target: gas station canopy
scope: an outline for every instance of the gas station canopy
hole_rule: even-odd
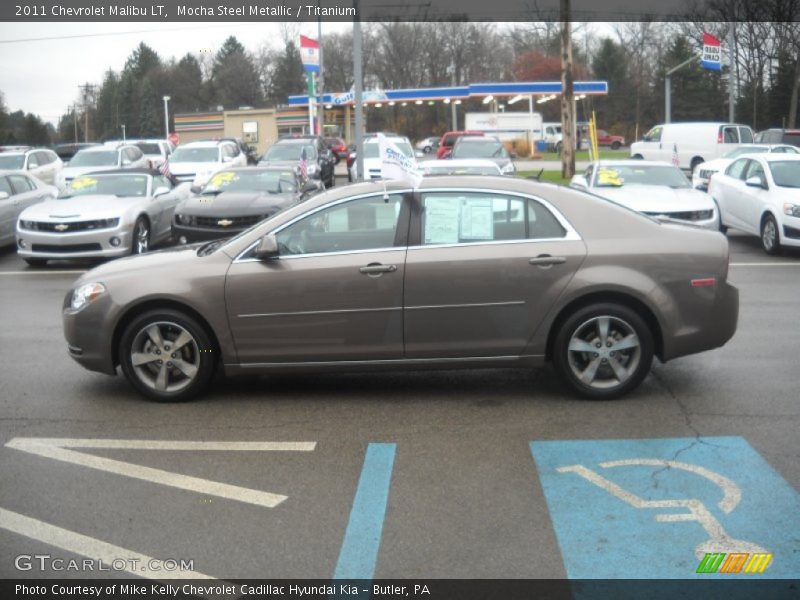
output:
[[[562,82],[507,82],[505,83],[481,83],[464,86],[370,91],[365,90],[362,94],[362,103],[367,104],[389,103],[389,105],[414,103],[419,104],[426,102],[439,100],[447,103],[451,102],[458,103],[463,99],[512,96],[541,96],[560,95],[562,91]],[[606,95],[608,91],[608,83],[604,81],[576,81],[574,85],[574,95]],[[353,105],[354,91],[324,94],[317,100],[329,107]],[[294,95],[288,97],[288,105],[293,106],[308,106],[308,95]]]

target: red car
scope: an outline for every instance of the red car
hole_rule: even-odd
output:
[[[336,158],[337,164],[341,158],[347,158],[348,154],[349,154],[347,146],[345,142],[342,138],[334,137],[325,137],[324,142],[326,147],[331,150]]]
[[[604,130],[597,130],[597,138],[599,146],[610,146],[614,150],[615,150],[625,145],[625,140],[623,136],[613,135]]]
[[[453,131],[445,133],[442,137],[437,152],[437,159],[444,159],[449,158],[452,152],[453,146],[458,138],[464,136],[482,136],[485,134],[480,131],[474,131],[467,130],[463,131]]]

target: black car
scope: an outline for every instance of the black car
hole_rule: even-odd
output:
[[[302,136],[298,137],[283,138],[270,147],[260,160],[259,166],[277,166],[287,168],[299,167],[304,153],[305,155],[306,171],[309,178],[322,181],[327,188],[333,187],[335,183],[334,167],[336,159],[332,152],[326,147],[322,138],[318,136]]]
[[[230,237],[288,207],[303,201],[321,189],[321,183],[303,177],[295,168],[274,167],[261,167],[233,168],[220,171],[214,175],[198,194],[181,202],[175,209],[172,224],[172,238],[182,244],[200,241]]]

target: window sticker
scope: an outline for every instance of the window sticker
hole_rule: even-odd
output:
[[[600,185],[621,187],[624,183],[624,178],[622,178],[617,170],[609,168],[599,168],[597,176],[597,184]]]
[[[424,244],[443,244],[459,242],[459,220],[461,204],[461,198],[445,197],[428,197],[425,201],[425,221]]]
[[[70,187],[75,190],[79,190],[84,188],[93,186],[97,184],[97,180],[93,178],[89,177],[80,177],[75,179],[71,182]]]
[[[460,238],[464,240],[489,240],[494,239],[494,223],[492,199],[463,199],[461,213],[460,234]]]
[[[237,178],[237,174],[234,172],[228,171],[226,172],[220,172],[214,175],[211,179],[209,183],[211,187],[222,187],[229,184]]]

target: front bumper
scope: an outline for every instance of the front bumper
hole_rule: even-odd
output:
[[[227,228],[224,230],[193,227],[178,225],[172,223],[172,238],[180,243],[188,243],[209,241],[231,237],[241,232],[245,228]],[[185,242],[180,239],[185,237]]]
[[[106,294],[100,297],[79,311],[75,311],[70,308],[72,289],[65,297],[62,315],[62,322],[68,353],[75,361],[88,370],[114,375],[116,374],[116,367],[113,360],[113,351],[111,347],[111,336],[103,333],[110,331],[109,310],[111,303],[110,297]]]
[[[17,230],[16,234],[18,255],[24,257],[51,259],[86,258],[114,258],[130,254],[132,245],[133,227],[129,225],[105,229],[67,233],[54,233],[21,229]],[[120,242],[115,245],[111,242],[114,238]]]

